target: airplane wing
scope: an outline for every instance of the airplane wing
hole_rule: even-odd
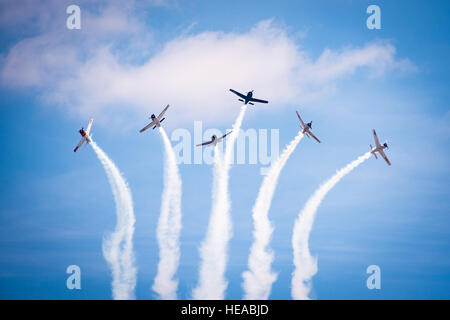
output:
[[[389,166],[391,165],[391,164],[389,160],[383,150],[380,150],[379,152],[380,154]]]
[[[226,134],[219,138],[218,137],[218,141],[220,141],[232,132],[231,130],[230,132],[226,133]]]
[[[301,123],[303,129],[304,127],[305,129],[305,124],[302,119],[297,110],[296,112],[298,117]]]
[[[209,141],[207,142],[202,143],[200,144],[195,145],[197,146],[201,146],[210,144],[214,141]]]
[[[93,121],[93,117],[91,117],[89,121],[89,123],[86,130],[87,135],[89,135],[89,133],[91,129]]]
[[[156,123],[156,121],[153,121],[139,131],[141,133],[148,129],[149,128],[155,125]]]
[[[373,134],[376,146],[377,147],[381,146],[380,145],[380,143],[376,133],[375,129],[373,129]]]
[[[307,133],[312,136],[317,142],[321,143],[321,141],[310,131]]]
[[[229,91],[233,92],[235,94],[244,99],[246,98],[246,96],[232,89],[229,89]]]
[[[80,148],[87,138],[87,136],[84,136],[80,141],[76,147],[75,146],[74,152],[75,152]]]
[[[252,99],[250,101],[254,102],[263,103],[268,103],[268,101],[254,98],[250,98]]]
[[[163,116],[169,107],[169,103],[160,114],[158,117],[158,120],[161,120]]]

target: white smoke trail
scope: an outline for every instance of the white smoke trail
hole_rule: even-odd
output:
[[[131,192],[125,180],[118,169],[112,161],[93,140],[91,144],[98,158],[102,164],[106,173],[115,199],[117,222],[114,232],[105,237],[103,241],[103,254],[112,272],[112,291],[113,299],[120,300],[127,300],[136,298],[134,293],[136,282],[136,275],[137,271],[134,265],[135,262],[132,237],[133,237],[135,220]]]
[[[292,298],[298,300],[305,299],[309,299],[308,295],[311,288],[311,279],[317,272],[317,260],[310,254],[308,242],[315,216],[317,210],[327,193],[347,174],[370,157],[371,153],[369,151],[335,173],[331,178],[321,185],[309,199],[303,208],[300,212],[298,217],[295,222],[292,239],[294,267],[295,267],[292,277],[291,290]]]
[[[164,129],[161,126],[159,129],[165,146],[166,158],[164,178],[164,190],[162,196],[161,211],[157,228],[157,236],[159,248],[159,256],[160,258],[157,272],[152,289],[158,294],[161,299],[169,299],[173,300],[177,298],[177,293],[178,279],[174,278],[178,268],[180,257],[179,238],[181,230],[181,206],[182,184],[174,152],[169,139]]]
[[[220,155],[217,147],[215,148],[214,163],[214,182],[212,198],[213,203],[211,216],[206,237],[200,249],[201,263],[199,274],[199,284],[193,291],[193,299],[211,299],[220,300],[224,299],[226,290],[228,283],[225,278],[225,274],[227,259],[228,243],[232,235],[232,225],[230,215],[230,209],[231,205],[228,190],[229,171],[234,145],[240,129],[246,109],[246,105],[243,105],[232,129],[233,130],[226,141],[227,143],[223,163],[220,159]]]
[[[294,139],[286,146],[281,155],[271,167],[268,173],[265,177],[261,186],[255,203],[253,209],[253,219],[254,229],[253,234],[254,240],[250,252],[248,263],[248,270],[243,273],[244,283],[243,281],[244,295],[244,299],[255,300],[259,300],[268,299],[273,283],[277,279],[277,274],[271,271],[271,266],[274,255],[272,251],[268,247],[272,235],[273,227],[268,217],[268,214],[279,176],[286,162],[300,141],[303,137],[301,130]]]

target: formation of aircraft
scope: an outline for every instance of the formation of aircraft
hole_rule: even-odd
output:
[[[296,113],[299,119],[301,125],[302,131],[302,133],[308,137],[308,138],[313,137],[317,142],[321,143],[321,141],[313,134],[311,130],[312,128],[312,121],[308,122],[310,123],[305,124],[302,119],[297,110]]]
[[[376,159],[378,159],[377,154],[376,156],[377,151],[390,167],[391,163],[390,162],[383,150],[384,149],[388,149],[387,141],[382,144],[380,144],[379,140],[376,133],[375,129],[372,129],[375,142],[375,147],[371,147],[373,146],[370,144],[371,152]]]
[[[376,154],[378,152],[390,167],[391,163],[385,154],[384,149],[388,149],[387,141],[380,145],[375,129],[373,129],[373,134],[375,142],[375,148],[370,143],[371,153],[377,160],[378,158]],[[76,152],[86,141],[86,146],[91,142],[91,138],[89,135],[92,125],[93,117],[91,117],[86,130],[82,127],[79,131],[82,137],[77,146],[75,147],[74,152]],[[153,113],[150,118],[153,121],[138,132],[142,132],[153,126],[153,130],[157,127],[161,127],[161,122],[165,120],[163,117],[169,106],[168,104],[157,117]],[[255,104],[252,102],[267,103],[269,101],[253,98],[253,90],[247,93],[247,95],[242,94],[232,89],[229,90],[240,97],[239,101],[253,105]],[[312,121],[305,124],[297,110],[296,113],[301,124],[302,133],[309,138],[313,137],[318,143],[322,143],[312,132]],[[211,140],[195,145],[198,146],[215,146],[233,131],[231,131],[219,138],[215,135],[212,135]]]
[[[86,145],[88,145],[91,141],[91,139],[89,135],[92,125],[93,121],[93,117],[90,118],[86,131],[83,127],[79,130],[79,132],[82,137],[77,146],[75,147],[74,152],[76,152],[86,141]]]
[[[255,104],[252,102],[263,103],[268,103],[268,101],[259,99],[253,98],[253,92],[254,90],[247,92],[247,94],[245,95],[236,91],[232,89],[228,89],[235,94],[240,97],[239,101],[244,102],[244,104],[248,104],[253,105]]]
[[[216,135],[214,135],[212,136],[210,141],[205,142],[200,144],[195,145],[197,146],[203,146],[205,145],[210,146],[214,146],[214,148],[217,144],[219,142],[232,132],[233,131],[231,131],[227,133],[218,139]]]
[[[139,131],[141,133],[153,126],[153,130],[154,129],[157,127],[161,127],[161,122],[165,120],[163,117],[165,113],[169,107],[169,105],[167,105],[163,110],[157,118],[155,115],[156,114],[152,114],[150,118],[152,119],[152,122]]]

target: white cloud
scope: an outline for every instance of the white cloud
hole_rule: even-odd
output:
[[[93,114],[109,121],[116,120],[126,114],[129,119],[159,112],[163,105],[170,103],[173,107],[170,114],[171,124],[188,123],[198,118],[211,123],[228,123],[237,115],[236,97],[227,91],[230,87],[244,92],[255,88],[255,96],[270,100],[270,108],[276,108],[286,104],[306,103],[327,94],[334,89],[337,80],[363,67],[368,68],[371,76],[382,74],[391,69],[405,68],[406,62],[395,59],[395,48],[387,43],[372,43],[359,48],[348,48],[338,51],[327,49],[315,60],[297,45],[295,36],[288,35],[286,28],[278,26],[270,20],[262,21],[246,33],[203,32],[196,35],[183,35],[166,43],[161,50],[152,56],[148,55],[152,41],[151,33],[139,19],[133,18],[133,9],[120,10],[115,3],[95,13],[84,13],[87,18],[86,28],[96,31],[91,33],[84,30],[83,40],[67,34],[58,34],[54,31],[23,40],[11,48],[2,66],[1,75],[3,82],[15,86],[36,87],[42,91],[47,103],[67,108],[70,112],[83,116]]]
[[[1,68],[1,77],[3,84],[21,87],[36,87],[52,93],[60,89],[56,84],[66,79],[76,77],[79,69],[87,62],[96,56],[99,48],[107,48],[113,53],[118,61],[132,61],[139,59],[148,54],[152,39],[152,34],[146,28],[142,21],[133,16],[133,6],[127,5],[119,7],[115,1],[108,2],[99,1],[95,4],[99,7],[88,9],[86,1],[81,1],[81,30],[67,30],[65,20],[68,16],[65,9],[70,2],[53,0],[46,3],[38,2],[33,6],[27,1],[23,2],[24,7],[22,11],[16,10],[17,2],[15,6],[10,2],[4,2],[0,8],[6,11],[4,15],[8,17],[0,27],[6,27],[9,32],[23,32],[27,29],[31,29],[38,35],[26,37],[15,44],[4,59]],[[18,20],[26,27],[21,31],[13,26]],[[54,20],[48,17],[55,16]]]

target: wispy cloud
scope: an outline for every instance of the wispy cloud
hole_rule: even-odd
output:
[[[83,115],[100,112],[104,118],[116,116],[125,110],[129,116],[146,114],[152,106],[166,104],[168,97],[179,111],[173,118],[172,123],[190,122],[196,119],[215,122],[227,122],[232,120],[227,108],[230,98],[227,88],[233,87],[244,91],[252,89],[263,92],[266,98],[278,102],[277,106],[290,103],[302,103],[317,99],[333,91],[337,80],[362,68],[367,69],[369,76],[376,76],[391,70],[406,69],[407,61],[396,58],[395,48],[391,44],[384,42],[369,43],[364,46],[335,50],[327,49],[315,59],[297,45],[298,37],[289,34],[286,28],[271,20],[263,20],[246,32],[236,32],[208,31],[195,34],[185,33],[163,44],[158,44],[161,50],[150,53],[153,42],[153,32],[136,11],[132,3],[124,9],[118,7],[118,2],[112,2],[95,10],[87,8],[83,10],[83,25],[80,31],[69,31],[45,21],[51,28],[41,28],[37,35],[21,40],[10,48],[1,66],[1,78],[4,85],[38,88],[48,102],[66,108],[73,113]]]

